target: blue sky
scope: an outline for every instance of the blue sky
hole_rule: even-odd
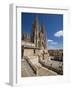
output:
[[[63,15],[61,14],[45,14],[31,13],[21,13],[21,23],[22,27],[21,25],[22,32],[32,32],[32,24],[36,15],[38,16],[38,21],[41,26],[44,22],[45,26],[45,29],[47,33],[47,39],[48,45],[48,49],[62,49],[63,47]]]

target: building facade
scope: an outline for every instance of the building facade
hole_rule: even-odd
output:
[[[41,52],[42,53],[42,56],[47,56],[48,57],[48,48],[47,48],[47,35],[46,35],[45,25],[44,24],[40,25],[38,20],[38,16],[35,17],[34,21],[33,21],[33,24],[32,24],[32,32],[30,32],[28,33],[28,32],[22,32],[22,46],[21,46],[22,48],[21,48],[22,49],[21,52],[22,52],[22,58],[24,55],[28,55],[28,54],[31,55],[31,52],[32,52],[32,55],[35,55],[36,54],[36,55],[39,54],[39,52]],[[47,49],[47,52],[46,52]],[[23,54],[23,53],[25,53]],[[41,51],[40,51],[41,50]],[[44,50],[45,50],[45,51]],[[28,52],[28,53],[27,52]],[[29,53],[30,52],[30,53]],[[44,54],[44,55],[43,55]],[[43,58],[44,58],[44,57]]]
[[[46,34],[45,25],[43,24],[44,25],[39,25],[38,18],[38,16],[36,16],[32,25],[32,32],[30,33],[26,32],[22,32],[22,40],[24,40],[26,42],[31,42],[35,44],[35,47],[43,49],[42,48],[44,49],[47,48],[47,42],[46,38],[47,38]]]

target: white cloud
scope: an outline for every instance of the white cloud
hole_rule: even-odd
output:
[[[49,39],[48,38],[48,42],[53,42],[53,40]]]
[[[53,42],[50,44],[55,45],[58,43],[53,41]]]
[[[49,39],[47,40],[48,48],[49,49],[53,49],[57,47],[58,43],[51,39]]]
[[[48,44],[52,45],[56,45],[58,43],[50,39],[48,39]]]
[[[53,35],[56,37],[62,37],[63,35],[63,31],[61,30],[57,32]]]

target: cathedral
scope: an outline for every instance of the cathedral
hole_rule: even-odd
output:
[[[52,75],[57,75],[57,73],[62,74],[63,74],[63,64],[59,62],[59,65],[57,61],[57,64],[55,60],[54,62],[53,59],[58,59],[59,57],[59,61],[60,59],[61,61],[63,56],[62,51],[56,51],[52,50],[54,51],[50,50],[49,52],[48,48],[47,39],[48,41],[47,35],[47,31],[46,33],[44,22],[41,26],[39,23],[38,17],[37,15],[34,19],[33,23],[32,24],[32,28],[31,32],[22,32],[21,48],[21,75],[22,77],[27,76],[37,76]],[[51,55],[52,57],[50,57],[50,53]],[[50,59],[52,58],[52,60]]]
[[[44,24],[40,25],[38,20],[38,16],[35,16],[34,20],[32,24],[32,28],[31,32],[22,32],[22,39],[21,44],[22,42],[21,46],[22,58],[25,56],[35,56],[35,55],[43,57],[41,58],[43,59],[47,59],[49,54],[48,52],[47,43],[47,34],[45,29],[45,25]]]
[[[29,32],[22,32],[22,40],[24,40],[26,42],[34,43],[36,48],[45,49],[47,48],[47,37],[46,33],[45,26],[44,24],[40,25],[39,24],[38,20],[38,16],[36,16],[32,25],[32,32],[28,33]]]

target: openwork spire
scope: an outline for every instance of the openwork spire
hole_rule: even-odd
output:
[[[45,26],[46,25],[42,24],[41,32],[44,33],[45,33]]]

